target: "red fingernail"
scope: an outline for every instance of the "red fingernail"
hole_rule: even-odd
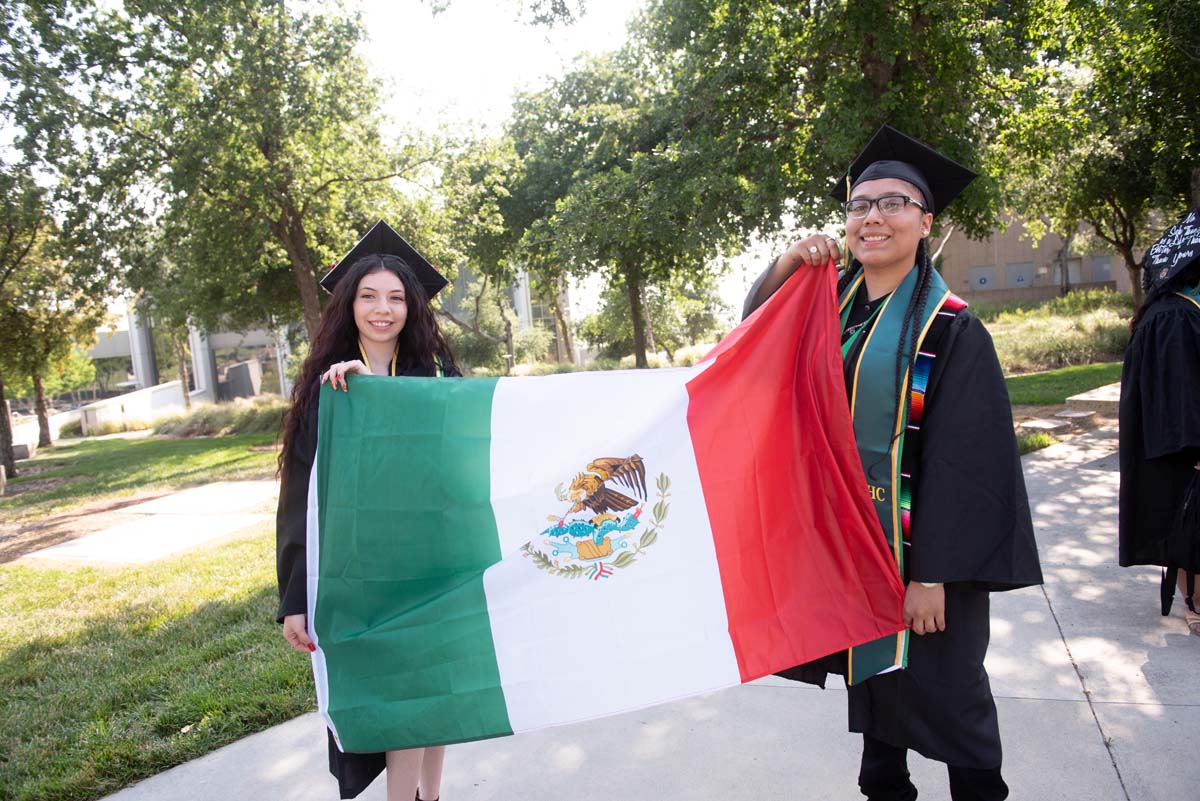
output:
[[[315,645],[311,643],[310,642],[307,646],[307,647],[310,652],[315,652]]]

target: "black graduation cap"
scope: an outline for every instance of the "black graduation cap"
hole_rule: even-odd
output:
[[[887,125],[882,125],[848,169],[849,188],[844,174],[832,190],[830,195],[840,203],[848,202],[850,189],[862,181],[884,178],[897,178],[913,184],[922,191],[927,212],[940,213],[978,175],[918,141]]]
[[[384,221],[380,219],[343,258],[334,264],[320,281],[320,285],[330,292],[353,263],[363,256],[378,253],[394,255],[402,259],[414,272],[431,300],[448,283],[447,279],[423,256]]]
[[[1143,270],[1144,289],[1148,290],[1153,286],[1161,286],[1166,284],[1200,257],[1200,207],[1196,207],[1186,214],[1174,225],[1165,232],[1162,237],[1149,247],[1145,253]]]

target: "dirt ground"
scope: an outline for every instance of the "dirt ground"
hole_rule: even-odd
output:
[[[1067,404],[1056,404],[1054,405],[1016,405],[1012,407],[1014,425],[1018,426],[1025,421],[1037,419],[1055,420],[1055,414],[1069,408]],[[1116,413],[1108,414],[1098,411],[1085,428],[1089,428],[1110,422],[1116,423]]]
[[[41,519],[12,522],[0,519],[0,564],[10,562],[28,553],[96,532],[128,520],[127,516],[117,514],[124,508],[160,497],[169,493],[161,492],[150,492],[122,498],[98,501],[80,506],[65,512]],[[29,491],[28,487],[38,484],[37,480],[20,484],[23,491]],[[44,489],[49,485],[43,485],[37,489]]]

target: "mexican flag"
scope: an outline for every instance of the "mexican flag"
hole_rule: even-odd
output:
[[[498,379],[351,378],[348,392],[321,390],[317,460],[311,475],[307,550],[309,617],[319,708],[343,751],[367,752],[473,740],[597,718],[746,682],[901,629],[902,586],[871,506],[854,442],[844,389],[831,270],[801,270],[767,303],[723,340],[706,360],[692,368],[599,372]]]

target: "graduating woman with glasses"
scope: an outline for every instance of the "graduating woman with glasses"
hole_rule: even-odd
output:
[[[838,281],[844,378],[862,464],[880,525],[906,587],[903,611],[908,630],[785,672],[787,677],[823,685],[830,671],[844,676],[848,687],[850,729],[864,736],[859,787],[870,801],[910,801],[917,797],[906,763],[909,748],[947,765],[952,799],[998,801],[1009,794],[1001,773],[1001,746],[997,714],[984,664],[989,637],[989,593],[1042,583],[1042,579],[1005,383],[990,336],[932,267],[927,240],[933,220],[976,175],[918,142],[884,125],[832,193],[844,209],[849,260]],[[763,303],[799,268],[833,268],[843,257],[836,238],[821,234],[801,239],[770,266],[751,288],[744,310],[746,316]]]

